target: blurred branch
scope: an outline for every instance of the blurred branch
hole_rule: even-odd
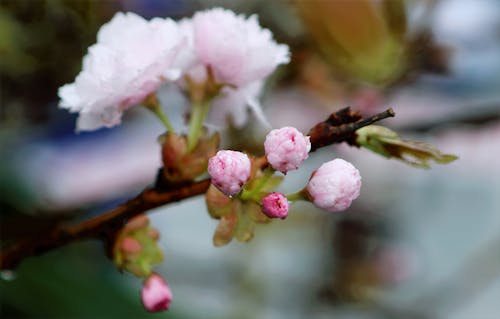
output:
[[[39,255],[72,242],[91,239],[101,240],[108,251],[114,240],[115,235],[130,219],[151,209],[205,193],[210,184],[210,178],[197,182],[178,184],[162,185],[158,183],[154,187],[146,189],[134,198],[109,211],[91,219],[75,224],[60,223],[43,233],[14,242],[0,252],[0,268],[4,270],[16,268],[25,257]],[[358,112],[353,112],[348,107],[330,115],[326,121],[319,123],[310,130],[312,151],[324,146],[336,143],[347,142],[351,144],[355,137],[355,131],[362,127],[388,117],[395,116],[391,108],[370,118],[363,119]]]
[[[431,119],[423,120],[409,124],[403,125],[400,127],[395,127],[400,131],[425,133],[434,129],[464,124],[469,125],[482,125],[499,121],[500,119],[500,100],[494,100],[458,107],[459,110],[454,112],[449,112],[440,116],[436,116]]]
[[[160,191],[153,188],[145,190],[132,199],[111,210],[96,217],[80,223],[72,225],[60,224],[45,233],[18,241],[10,245],[0,253],[0,261],[1,269],[13,269],[26,257],[41,254],[75,241],[90,239],[97,239],[101,240],[108,245],[112,243],[113,236],[129,219],[146,211],[160,206],[204,193],[208,188],[211,181],[207,179],[202,181],[189,184],[166,191]]]

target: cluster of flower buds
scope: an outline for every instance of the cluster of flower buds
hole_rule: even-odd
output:
[[[142,302],[146,310],[153,312],[167,310],[172,299],[172,294],[168,285],[161,276],[153,272],[152,268],[163,260],[163,254],[158,245],[159,234],[158,230],[150,226],[149,221],[146,215],[139,215],[128,222],[120,231],[116,237],[113,249],[113,261],[118,268],[129,272],[140,278],[146,278],[141,294]]]
[[[158,241],[160,235],[157,229],[150,226],[148,217],[142,214],[129,221],[120,231],[116,237],[113,249],[113,260],[115,264],[120,270],[124,270],[143,278],[149,276],[152,272],[152,267],[160,263],[163,259],[163,254],[158,245]]]
[[[283,177],[274,175],[277,170],[285,175],[289,171],[298,169],[302,162],[307,159],[311,146],[309,138],[293,127],[285,127],[273,130],[266,136],[264,144],[265,158],[253,158],[242,152],[227,150],[220,151],[209,160],[208,169],[213,186],[206,194],[207,207],[212,217],[221,220],[214,237],[214,244],[219,245],[227,244],[233,236],[240,240],[245,241],[252,238],[255,223],[267,222],[271,219],[283,219],[287,217],[291,201],[299,199],[310,201],[318,207],[331,212],[345,211],[360,194],[361,178],[358,170],[351,164],[341,159],[335,159],[324,164],[314,172],[304,189],[296,193],[287,195],[273,190],[282,182]]]
[[[237,195],[253,176],[257,179],[263,175],[245,154],[227,151],[216,152],[219,146],[218,133],[208,137],[203,127],[206,119],[231,119],[236,126],[242,126],[247,120],[247,106],[257,118],[265,121],[258,100],[264,80],[280,65],[290,61],[288,46],[276,43],[270,31],[261,27],[255,15],[247,17],[219,7],[195,13],[192,18],[187,18],[177,22],[169,18],[155,18],[149,21],[133,13],[118,13],[98,31],[96,43],[90,47],[83,61],[83,69],[73,82],[59,88],[60,106],[78,115],[76,131],[88,131],[119,125],[123,112],[132,107],[141,104],[156,114],[168,131],[161,136],[163,168],[156,183],[158,187],[190,182],[206,172],[211,157],[209,170],[214,177],[214,184],[227,196]],[[146,310],[155,311],[168,309],[172,295],[166,282],[151,269],[164,258],[157,244],[159,232],[151,227],[145,215],[130,220],[117,235],[112,249],[113,261],[119,269],[146,279],[142,293],[142,300]],[[192,101],[187,134],[176,134],[175,129],[162,109],[156,93],[165,82],[174,83]],[[251,225],[255,222],[266,222],[269,218],[261,212],[260,206],[247,202],[237,205],[238,227],[227,233],[242,240],[249,240],[252,236]],[[272,188],[280,179],[268,177],[268,182],[256,186],[259,191]],[[234,224],[236,214],[222,218],[229,224]],[[287,207],[283,199],[277,204]],[[223,243],[225,239],[222,235],[217,242]],[[275,213],[268,208],[269,217]]]

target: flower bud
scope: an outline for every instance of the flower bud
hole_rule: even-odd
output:
[[[282,127],[284,128],[272,130],[266,137],[264,144],[265,151],[267,159],[271,166],[275,169],[285,173],[288,171],[297,169],[300,164],[306,159],[308,158],[308,154],[311,148],[311,144],[308,136],[305,136],[294,127]]]
[[[140,252],[142,248],[139,242],[135,239],[130,237],[125,237],[121,242],[121,249],[124,253],[135,254],[139,253]]]
[[[350,163],[342,159],[336,159],[322,164],[320,168],[313,173],[306,187],[307,192],[309,197],[316,206],[331,212],[343,211],[349,207],[352,201],[358,197],[360,193],[361,181],[361,177],[359,171]]]
[[[163,260],[163,253],[158,245],[159,231],[149,225],[149,221],[146,215],[141,214],[130,220],[120,231],[117,235],[112,251],[114,264],[121,270],[127,271],[138,277],[148,277],[152,272],[152,267]]]
[[[196,146],[192,151],[188,151],[186,136],[180,136],[172,133],[168,133],[160,136],[160,142],[162,146],[163,176],[166,181],[174,183],[193,180],[205,172],[207,168],[208,159],[216,154],[219,144],[219,134],[215,133],[210,137],[203,136],[198,142]]]
[[[220,191],[229,196],[239,193],[244,185],[249,179],[251,171],[251,163],[247,155],[240,152],[227,150],[219,151],[218,153],[209,160],[208,167],[208,171],[211,177],[212,184],[217,187]]]
[[[160,275],[153,273],[145,280],[141,293],[141,298],[145,309],[150,312],[157,312],[165,310],[169,308],[172,298],[172,293],[168,285]]]
[[[287,199],[284,194],[277,192],[273,192],[268,195],[262,199],[262,212],[270,218],[278,218],[285,219],[288,214],[289,204]]]

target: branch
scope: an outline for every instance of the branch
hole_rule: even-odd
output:
[[[25,257],[39,255],[72,242],[87,239],[96,239],[101,240],[106,244],[108,244],[113,235],[130,219],[148,210],[191,197],[202,194],[207,190],[210,184],[210,179],[201,181],[166,191],[161,191],[151,188],[146,189],[134,198],[109,211],[98,216],[78,224],[69,225],[61,224],[44,233],[37,236],[24,239],[10,245],[0,253],[0,263],[1,269],[14,269]]]
[[[151,209],[205,193],[210,185],[210,180],[206,179],[201,181],[178,185],[168,185],[164,187],[160,185],[146,189],[134,198],[105,213],[85,221],[75,224],[58,224],[41,234],[14,242],[0,252],[0,270],[14,269],[26,257],[39,255],[72,242],[91,239],[101,240],[108,249],[112,245],[115,235],[130,219]],[[348,142],[350,145],[355,138],[355,131],[362,127],[388,117],[394,116],[394,112],[390,109],[367,119],[363,119],[358,112],[352,112],[349,107],[334,113],[325,121],[317,124],[310,131],[312,150],[335,143]]]
[[[365,119],[362,118],[359,112],[354,112],[348,107],[330,115],[328,119],[315,125],[309,132],[311,144],[311,151],[315,151],[319,148],[336,143],[346,142],[353,146],[358,146],[354,139],[356,138],[355,131],[360,128],[369,125],[386,118],[395,116],[395,113],[391,107],[385,111]]]

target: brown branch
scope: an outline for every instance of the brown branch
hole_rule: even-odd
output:
[[[368,118],[363,119],[359,113],[351,111],[349,107],[347,107],[333,114],[326,120],[315,125],[309,132],[311,144],[311,151],[314,151],[319,148],[329,145],[344,142],[357,147],[355,140],[355,131],[360,128],[369,125],[386,118],[396,116],[391,107],[385,111]]]
[[[0,261],[1,269],[13,269],[27,256],[39,255],[51,250],[62,246],[74,241],[88,239],[98,239],[105,242],[131,218],[151,209],[162,206],[166,204],[178,201],[204,193],[208,188],[211,181],[207,179],[202,181],[186,185],[166,191],[160,191],[153,189],[146,189],[134,198],[107,212],[98,216],[78,224],[67,225],[61,224],[47,232],[38,236],[24,239],[9,246],[0,253]]]
[[[14,269],[25,257],[39,255],[72,242],[81,240],[94,239],[101,240],[106,246],[112,244],[115,235],[129,219],[151,209],[205,193],[210,184],[210,179],[187,184],[162,186],[158,184],[153,188],[146,189],[134,198],[103,214],[77,224],[58,224],[44,233],[15,242],[0,252],[0,269]],[[324,146],[345,141],[349,143],[355,138],[355,131],[359,128],[388,117],[394,116],[394,112],[390,109],[367,119],[362,119],[358,112],[352,112],[349,107],[332,114],[326,121],[317,124],[309,133],[311,137],[312,151]]]

